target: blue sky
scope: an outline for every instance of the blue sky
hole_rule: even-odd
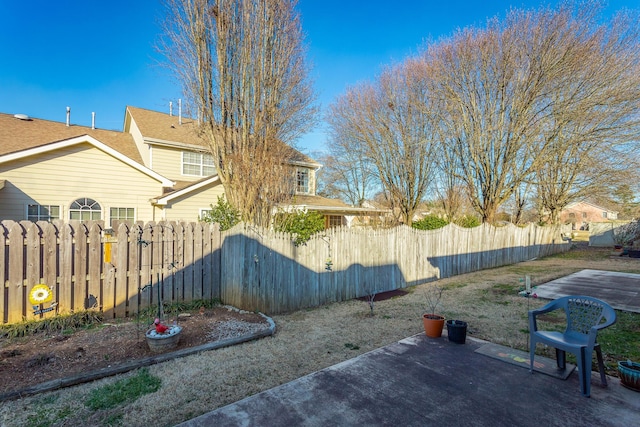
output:
[[[170,100],[176,105],[181,89],[166,69],[156,64],[162,59],[152,47],[158,36],[162,8],[159,0],[115,0],[105,1],[83,0],[38,0],[27,2],[0,0],[0,112],[10,114],[23,113],[37,118],[65,122],[66,106],[71,107],[71,120],[74,124],[91,126],[91,112],[96,112],[96,127],[121,130],[126,105],[168,112]],[[510,7],[538,7],[542,2],[527,0],[502,1],[494,0],[442,1],[398,0],[394,2],[374,0],[298,0],[312,65],[312,73],[321,106],[326,107],[349,86],[374,78],[383,66],[399,61],[414,52],[425,39],[450,35],[455,29],[473,25],[482,25],[488,18],[496,15],[503,16]],[[322,124],[316,130],[304,136],[297,144],[307,153],[323,150],[325,134]],[[611,0],[606,12],[610,13],[622,7],[640,8],[640,0]]]

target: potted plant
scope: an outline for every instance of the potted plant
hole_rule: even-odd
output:
[[[145,335],[148,344],[151,351],[155,353],[159,353],[167,351],[177,347],[183,327],[178,326],[176,322],[170,326],[165,325],[159,318],[156,318],[151,328],[148,329]]]
[[[157,286],[158,293],[157,298],[158,303],[157,316],[150,328],[146,331],[145,335],[147,343],[151,351],[155,353],[161,353],[177,347],[182,329],[174,320],[173,325],[167,326],[163,321],[164,316],[163,305],[160,293],[160,286]]]
[[[640,391],[640,364],[628,360],[623,362],[618,362],[618,369],[620,380],[622,385],[632,390],[636,391]]]
[[[437,338],[441,336],[445,321],[445,317],[437,313],[437,308],[440,302],[444,288],[442,286],[432,285],[427,288],[425,295],[427,308],[427,312],[422,315],[423,325],[427,336],[431,338]]]
[[[449,341],[460,344],[464,344],[466,340],[467,326],[467,322],[459,320],[447,320],[446,323]]]

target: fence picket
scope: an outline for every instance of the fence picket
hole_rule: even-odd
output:
[[[193,245],[184,245],[184,256],[183,279],[184,296],[185,300],[189,301],[193,299],[194,279],[194,268],[193,264],[194,260],[194,249]],[[186,224],[184,231],[186,242],[194,242],[194,235],[193,224]]]
[[[140,234],[140,224],[135,224],[129,229],[128,242],[128,267],[127,271],[128,287],[128,315],[131,316],[135,315],[139,312],[140,306],[140,299],[141,277],[139,272],[140,268],[141,246],[138,241],[138,238]]]
[[[102,280],[103,254],[102,247],[107,244],[102,242],[102,228],[100,224],[94,223],[89,230],[88,241],[88,267],[87,272],[88,276],[87,293],[87,300],[84,306],[88,309],[98,309],[98,303],[101,299]]]
[[[80,311],[86,308],[88,298],[87,291],[87,246],[87,229],[85,224],[79,224],[74,227],[76,231],[74,241],[74,260],[73,289],[73,307],[74,311]]]
[[[194,224],[193,239],[194,255],[193,266],[194,270],[193,275],[193,291],[192,298],[195,300],[202,299],[203,295],[203,261],[204,253],[203,230],[202,223],[200,222]]]
[[[9,246],[8,251],[9,259],[8,268],[7,295],[8,323],[20,322],[26,314],[25,310],[28,303],[26,300],[28,296],[24,286],[23,268],[24,262],[24,252],[23,227],[18,223],[13,223],[9,230]]]
[[[8,231],[5,226],[4,222],[0,222],[0,260],[2,260],[2,266],[0,266],[0,308],[6,307],[7,299],[6,295],[8,280],[8,278],[6,274],[8,270],[8,265],[4,262],[8,259],[7,254],[7,248],[8,244],[7,240],[8,236]],[[2,314],[0,317],[0,323],[8,323],[8,310],[3,310]]]
[[[40,257],[41,243],[40,238],[42,230],[37,224],[34,226],[29,226],[26,230],[26,241],[25,262],[26,266],[25,271],[26,275],[25,280],[27,294],[37,283],[38,285],[41,281],[41,266]],[[27,318],[42,318],[43,314],[34,315],[35,310],[27,309]]]
[[[116,237],[117,240],[115,258],[116,268],[114,273],[115,277],[114,296],[113,309],[114,307],[114,316],[117,318],[125,317],[128,311],[129,295],[128,271],[129,267],[127,263],[129,258],[128,250],[129,246],[128,242],[129,228],[124,222],[118,226]]]

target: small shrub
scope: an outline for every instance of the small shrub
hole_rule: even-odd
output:
[[[274,229],[279,232],[286,232],[294,235],[294,244],[297,246],[304,244],[310,239],[312,235],[324,230],[325,222],[324,215],[316,211],[296,211],[292,213],[280,212],[275,216],[274,225]]]
[[[41,332],[47,333],[60,332],[66,335],[79,328],[88,328],[94,325],[102,323],[104,319],[103,313],[97,311],[90,310],[86,311],[82,311],[69,314],[56,315],[52,317],[41,320],[32,319],[17,323],[0,326],[0,337],[14,338],[16,337],[27,336]]]
[[[412,227],[417,229],[424,230],[432,230],[441,228],[448,225],[448,221],[442,218],[435,215],[428,215],[420,220],[412,223]]]
[[[218,196],[217,205],[210,204],[212,210],[204,213],[201,219],[202,221],[210,223],[218,223],[220,231],[224,231],[229,229],[236,225],[240,220],[240,212],[232,206],[226,201],[224,196]]]
[[[463,216],[458,218],[453,222],[457,225],[461,227],[467,228],[471,228],[476,227],[481,225],[481,221],[476,217],[472,215],[465,215]]]

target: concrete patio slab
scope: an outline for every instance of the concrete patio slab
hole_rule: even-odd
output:
[[[578,375],[574,372],[566,381],[538,373],[531,374],[528,369],[477,353],[476,349],[487,343],[469,337],[464,345],[450,343],[445,337],[434,339],[419,334],[247,398],[183,423],[182,427],[211,426],[390,426],[488,426],[621,426],[640,425],[640,394],[622,387],[617,378],[610,378],[608,387],[601,387],[597,372],[593,374],[591,399],[580,395]]]
[[[636,274],[608,271],[585,269],[573,274],[554,280],[536,287],[535,292],[538,297],[552,300],[566,295],[584,295],[593,297],[603,300],[616,309],[633,312],[640,313],[640,274]]]

